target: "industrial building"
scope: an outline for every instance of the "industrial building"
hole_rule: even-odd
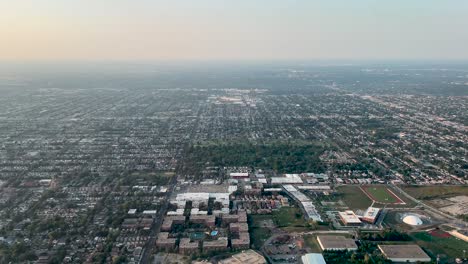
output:
[[[400,244],[398,245],[378,245],[378,247],[384,256],[388,259],[394,262],[430,262],[431,258],[416,244]]]
[[[276,184],[292,184],[303,183],[303,182],[299,174],[285,174],[284,177],[272,177],[271,180],[271,184],[275,185]]]
[[[354,240],[350,238],[348,238],[344,236],[317,236],[317,240],[322,250],[338,251],[342,251],[345,250],[350,251],[357,250],[358,248]]]
[[[311,219],[315,221],[322,221],[322,219],[320,215],[317,211],[315,207],[310,198],[309,198],[301,192],[296,189],[293,185],[284,185],[282,186],[286,193],[299,203],[300,207],[304,212],[307,219]]]

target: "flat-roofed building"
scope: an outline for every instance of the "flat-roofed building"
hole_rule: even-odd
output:
[[[248,224],[246,223],[231,223],[229,227],[230,228],[230,232],[237,233],[244,232],[248,232]]]
[[[282,188],[266,188],[262,191],[267,192],[277,192],[275,193],[280,192],[282,191]]]
[[[172,249],[175,247],[176,239],[174,238],[169,238],[169,233],[167,232],[160,232],[158,235],[156,242],[156,246],[161,249]]]
[[[142,218],[139,223],[139,227],[141,227],[145,230],[147,230],[151,229],[152,226],[154,222],[154,219],[152,218]]]
[[[394,262],[430,262],[431,258],[416,244],[400,244],[398,245],[378,245],[378,247],[384,256],[388,259]]]
[[[284,174],[284,177],[272,177],[271,180],[271,184],[275,185],[276,184],[294,184],[303,183],[303,182],[299,174]]]
[[[239,218],[240,217],[236,214],[229,214],[227,215],[222,215],[222,222],[226,224],[234,223],[238,222]]]
[[[154,217],[156,216],[157,212],[156,210],[144,210],[142,213],[142,215],[146,215]]]
[[[338,251],[345,250],[351,251],[359,249],[353,239],[347,238],[344,236],[317,236],[317,240],[322,250]]]
[[[316,209],[311,199],[301,192],[296,189],[297,188],[292,185],[288,184],[287,185],[283,185],[284,191],[300,204],[301,209],[304,211],[304,215],[306,216],[306,219],[310,219],[314,221],[322,221],[322,219],[320,215]]]
[[[308,253],[310,254],[306,254],[301,257],[301,260],[303,264],[326,264],[325,260],[322,254],[318,253]]]
[[[250,237],[248,232],[241,232],[240,234],[239,232],[239,237],[234,239],[231,239],[231,245],[233,249],[248,249],[250,246]]]
[[[249,173],[245,172],[232,172],[231,174],[230,172],[230,177],[236,179],[249,178]]]
[[[374,224],[376,221],[380,213],[380,209],[378,208],[373,207],[369,207],[364,213],[361,219],[361,220],[371,224]]]
[[[266,262],[265,258],[260,254],[253,250],[246,250],[232,256],[230,258],[219,261],[220,264],[265,264]]]
[[[200,242],[196,241],[191,242],[190,238],[183,238],[180,240],[179,247],[179,252],[182,254],[187,254],[187,255],[191,254],[198,253],[199,249],[199,243]]]
[[[177,215],[178,216],[166,216],[161,226],[161,231],[169,231],[171,230],[173,225],[176,224],[181,224],[185,223],[185,216],[181,216]]]
[[[221,210],[213,210],[212,214],[213,212],[213,216],[214,215],[217,217],[222,217],[222,215],[229,215],[230,211],[229,208],[221,208]]]
[[[327,185],[301,185],[296,187],[300,190],[317,191],[330,191],[331,189],[331,187]]]
[[[181,208],[177,208],[179,209],[176,209],[176,211],[168,211],[167,214],[169,216],[173,216],[180,215],[180,216],[184,214],[185,210],[186,209]]]
[[[214,227],[215,225],[215,216],[213,215],[193,215],[191,216],[189,221],[192,223],[201,224],[203,224],[209,227]]]
[[[339,216],[341,220],[343,223],[344,224],[348,226],[360,226],[362,223],[358,216],[352,211],[350,210],[346,210],[348,211],[340,212],[339,211]]]
[[[139,223],[138,219],[136,218],[126,218],[122,223],[121,227],[124,229],[126,229],[137,228]]]
[[[247,222],[247,215],[246,211],[238,211],[238,222],[245,223]]]
[[[226,250],[228,243],[228,241],[226,237],[221,237],[216,240],[207,241],[203,241],[203,251],[206,252],[221,251]]]

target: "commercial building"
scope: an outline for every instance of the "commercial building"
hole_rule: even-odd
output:
[[[317,236],[317,240],[322,250],[339,251],[345,250],[350,251],[357,250],[358,248],[354,240],[343,236]]]
[[[378,247],[384,256],[388,259],[394,262],[430,262],[431,258],[416,244],[401,244],[399,245],[378,245]]]
[[[340,212],[339,211],[339,216],[344,225],[349,226],[360,226],[362,223],[358,216],[352,211],[350,210],[346,210],[348,211]]]

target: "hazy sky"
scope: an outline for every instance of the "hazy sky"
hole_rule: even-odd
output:
[[[295,0],[170,0],[166,1],[152,0],[0,0],[0,60],[64,60],[75,59],[94,60],[162,60],[183,59],[207,60],[334,59],[468,59],[468,0],[460,0]]]

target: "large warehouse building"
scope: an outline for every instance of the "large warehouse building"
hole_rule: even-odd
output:
[[[317,236],[317,240],[322,250],[339,251],[346,250],[350,251],[355,250],[359,249],[358,248],[354,240],[350,238],[347,238],[343,236]]]
[[[416,244],[401,244],[399,245],[378,245],[378,247],[384,256],[388,259],[394,262],[430,262],[431,258]]]

